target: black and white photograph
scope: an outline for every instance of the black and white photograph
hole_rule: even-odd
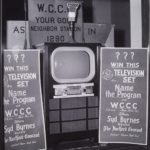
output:
[[[150,0],[1,0],[0,19],[0,37],[1,41],[0,58],[0,135],[0,149],[3,150],[150,150],[150,116],[149,87],[149,71],[150,15]]]

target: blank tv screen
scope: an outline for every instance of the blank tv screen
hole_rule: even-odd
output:
[[[73,83],[85,81],[86,82],[92,79],[95,73],[95,64],[93,51],[88,48],[84,47],[60,47],[56,49],[55,49],[52,55],[51,63],[52,75],[55,81],[62,83]]]

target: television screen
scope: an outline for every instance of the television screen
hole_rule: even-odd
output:
[[[93,52],[90,48],[84,47],[57,47],[53,52],[51,56],[51,70],[52,76],[55,81],[59,83],[75,83],[84,82],[88,82],[93,79],[93,78],[95,74],[95,57]]]

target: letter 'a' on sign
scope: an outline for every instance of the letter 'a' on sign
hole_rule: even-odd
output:
[[[108,48],[106,47],[101,49],[101,55],[100,78],[100,98],[99,129],[99,143],[120,143],[142,145],[147,145],[148,135],[148,94],[149,72],[149,68],[148,64],[149,60],[149,48]]]
[[[40,65],[40,50],[36,49],[24,50],[6,49],[8,50],[4,50],[4,122],[5,144],[5,150],[20,150],[24,149],[29,150],[46,150],[46,138],[43,105],[41,88]]]

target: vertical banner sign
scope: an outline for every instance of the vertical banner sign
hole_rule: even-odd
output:
[[[43,107],[41,90],[40,75],[40,50],[5,50],[4,53],[4,118],[5,126],[4,124],[5,138],[5,150],[46,150],[46,140],[44,120]]]
[[[125,143],[143,145],[147,145],[148,121],[148,64],[149,60],[148,53],[148,49],[144,48],[135,49],[129,48],[102,48],[101,53],[101,63],[100,94],[100,111],[99,134],[99,143]]]
[[[28,16],[30,23],[29,21],[30,26],[29,31],[30,29],[30,37],[31,43],[32,45],[36,45],[45,42],[58,42],[56,43],[68,42],[69,40],[69,33],[68,16],[67,3],[71,1],[63,0],[28,0]],[[77,12],[78,12],[77,17],[77,21],[75,24],[75,40],[78,42],[82,42],[82,9],[81,4],[80,6]]]

